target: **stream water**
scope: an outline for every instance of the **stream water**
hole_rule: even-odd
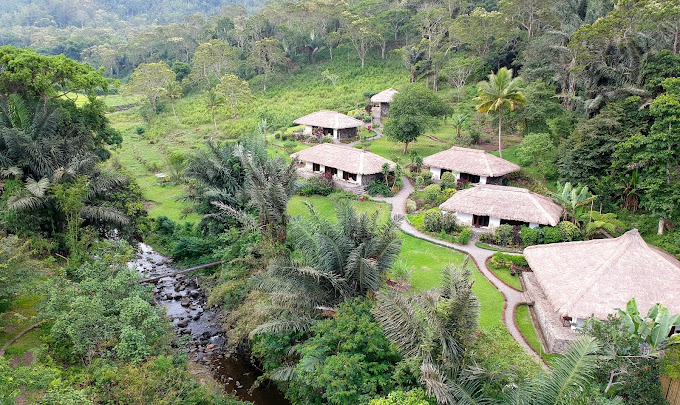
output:
[[[251,391],[251,388],[262,372],[254,366],[246,355],[238,352],[227,355],[224,350],[225,334],[220,325],[218,312],[206,306],[205,296],[198,283],[197,278],[184,275],[170,277],[165,277],[155,282],[153,292],[156,303],[164,307],[168,318],[172,320],[178,338],[187,335],[191,338],[186,346],[191,360],[203,364],[210,369],[215,379],[223,384],[226,392],[235,394],[238,399],[252,402],[257,405],[289,405],[289,403],[273,384],[264,383]],[[128,265],[138,270],[143,277],[147,278],[179,271],[173,267],[172,260],[160,254],[145,244],[140,244],[137,251],[137,258]]]

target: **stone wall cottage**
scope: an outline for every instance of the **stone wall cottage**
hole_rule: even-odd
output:
[[[363,126],[364,122],[335,111],[322,110],[302,117],[295,120],[294,123],[300,125],[305,125],[304,133],[311,136],[315,129],[321,129],[324,135],[331,136],[336,140],[349,139],[357,136],[358,127]]]
[[[373,111],[377,111],[379,114],[374,114],[374,118],[377,115],[379,116],[375,118],[382,118],[387,116],[389,112],[389,107],[394,95],[398,93],[396,89],[389,88],[378,93],[371,97],[370,101],[373,106]]]

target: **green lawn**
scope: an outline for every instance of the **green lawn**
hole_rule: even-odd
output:
[[[288,211],[289,215],[294,216],[300,215],[305,216],[309,214],[309,208],[303,203],[310,202],[321,215],[335,221],[334,207],[336,200],[349,201],[352,206],[359,212],[372,213],[379,212],[379,221],[386,221],[390,219],[391,206],[386,203],[366,200],[362,201],[344,198],[340,199],[334,198],[332,193],[330,197],[320,196],[301,196],[297,195],[292,197],[288,205]]]
[[[518,275],[512,276],[510,273],[510,267],[506,266],[497,266],[493,264],[491,260],[488,263],[488,268],[500,279],[507,284],[516,289],[521,291],[522,287],[520,283]]]
[[[410,163],[410,156],[403,154],[404,143],[398,143],[390,140],[385,137],[372,141],[363,143],[368,149],[371,152],[401,164],[405,164]],[[450,136],[446,138],[440,137],[445,143],[438,142],[424,136],[420,136],[416,142],[409,143],[408,149],[409,153],[415,150],[420,156],[425,157],[450,148],[453,144],[453,140]]]
[[[522,304],[517,307],[516,312],[516,319],[520,330],[529,343],[544,359],[550,363],[560,355],[557,354],[551,354],[545,353],[537,335],[530,316],[529,310],[527,305]]]

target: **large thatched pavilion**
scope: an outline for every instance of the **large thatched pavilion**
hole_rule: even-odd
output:
[[[636,228],[617,238],[533,246],[526,248],[524,254],[533,272],[522,272],[527,301],[533,302],[532,311],[533,320],[540,328],[547,351],[560,352],[578,335],[574,329],[583,324],[587,318],[607,319],[608,314],[616,313],[615,308],[624,308],[631,298],[635,298],[640,311],[643,315],[657,302],[669,308],[672,314],[680,313],[680,261],[671,255],[646,243]]]
[[[380,156],[361,149],[335,144],[323,143],[290,155],[291,157],[305,165],[301,167],[307,174],[320,173],[329,173],[335,179],[363,186],[369,185],[373,181],[383,178],[382,167],[386,162],[390,167],[390,172],[394,171],[395,163]]]
[[[321,110],[302,117],[295,120],[294,123],[300,125],[305,125],[304,133],[310,135],[314,133],[314,130],[319,129],[325,136],[331,136],[335,139],[347,139],[357,137],[358,128],[364,125],[363,121],[348,116],[335,111]]]
[[[444,211],[455,212],[459,222],[480,228],[493,228],[504,224],[515,225],[524,225],[535,228],[541,225],[555,226],[560,220],[563,210],[561,206],[553,202],[550,198],[534,193],[522,188],[510,187],[486,184],[473,187],[459,191],[446,201],[440,205],[440,209]]]
[[[423,164],[429,167],[434,180],[439,180],[444,173],[451,172],[455,175],[456,179],[462,179],[471,183],[490,184],[500,184],[504,176],[510,173],[520,171],[520,166],[485,152],[484,150],[457,147],[453,147],[449,149],[429,156],[423,159]]]

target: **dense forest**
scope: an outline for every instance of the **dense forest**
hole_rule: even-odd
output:
[[[245,397],[227,383],[210,378],[189,341],[196,337],[164,317],[157,287],[149,287],[131,264],[140,241],[174,260],[178,268],[216,262],[194,274],[227,335],[223,350],[241,355],[258,373],[256,385],[281,392],[291,404],[662,404],[661,377],[680,380],[680,342],[670,331],[680,320],[659,302],[645,317],[632,301],[605,319],[589,319],[581,336],[562,354],[545,354],[525,304],[510,315],[525,339],[514,339],[505,322],[503,285],[522,291],[514,269],[527,266],[520,249],[532,245],[617,237],[636,227],[648,243],[680,258],[680,1],[676,0],[466,0],[231,1],[41,0],[11,2],[0,15],[0,118],[0,403],[84,404],[89,403],[239,404]],[[503,181],[551,198],[564,212],[556,227],[501,226],[482,236],[437,208],[468,184],[448,175],[435,184],[422,159],[453,146],[484,149],[522,167]],[[328,175],[301,179],[292,154],[328,140],[320,133],[307,138],[293,120],[320,109],[336,110],[365,122],[351,145],[397,163],[360,196],[335,188]],[[387,87],[399,90],[384,126],[372,118],[370,97]],[[411,187],[416,189],[405,201],[406,217],[391,218],[395,208],[383,201]],[[498,250],[487,255],[488,263],[473,263],[462,253],[469,246]],[[436,242],[404,232],[404,222]],[[488,266],[498,279],[488,278],[479,268]]]

